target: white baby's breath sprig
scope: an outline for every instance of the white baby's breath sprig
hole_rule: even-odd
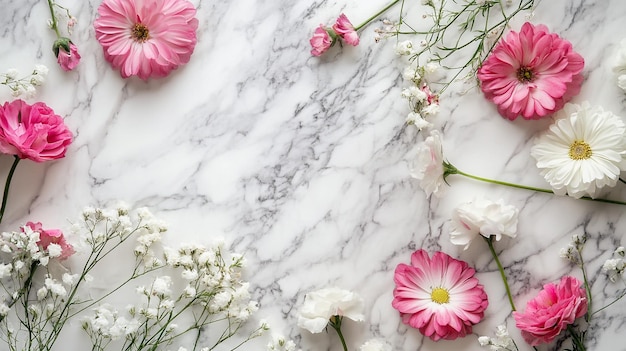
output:
[[[13,68],[9,69],[4,73],[0,73],[0,83],[11,89],[11,95],[14,97],[18,97],[31,98],[35,96],[38,87],[44,84],[48,73],[48,68],[42,64],[37,64],[30,74],[20,77],[20,74],[18,70]]]
[[[506,30],[511,19],[520,13],[534,8],[536,0],[523,0],[518,2],[517,7],[509,8],[511,4],[502,1],[484,0],[470,0],[461,2],[423,0],[425,14],[418,20],[423,23],[427,21],[431,23],[430,28],[424,30],[416,29],[424,26],[411,23],[402,13],[398,21],[399,25],[383,27],[377,30],[377,40],[390,37],[397,36],[400,43],[397,52],[403,55],[408,55],[418,66],[430,62],[439,64],[443,67],[449,69],[452,73],[445,81],[431,82],[438,84],[439,89],[434,89],[440,96],[459,77],[464,75],[468,78],[475,79],[475,72],[494,47],[497,42]],[[407,45],[406,36],[417,36],[420,45]],[[457,52],[462,52],[468,59],[458,63]],[[401,1],[403,9],[405,1]]]

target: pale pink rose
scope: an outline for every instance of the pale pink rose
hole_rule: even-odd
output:
[[[359,45],[359,38],[358,34],[349,20],[346,15],[342,13],[337,19],[335,23],[332,28],[344,41],[350,45],[355,46]]]
[[[525,312],[513,312],[516,325],[521,331],[522,335],[526,342],[532,346],[536,346],[553,341],[567,326],[573,324],[576,319],[582,316],[587,312],[588,306],[585,289],[581,287],[582,283],[576,278],[569,276],[564,276],[558,284],[551,283],[544,285],[544,287],[534,299],[530,300],[527,304]]]
[[[19,99],[12,102],[8,102],[0,107],[0,153],[11,154],[23,159],[29,159],[36,162],[58,159],[64,157],[68,146],[71,144],[73,135],[64,123],[63,119],[44,103],[40,102],[30,105]]]
[[[519,33],[512,31],[504,39],[499,42],[477,72],[477,76],[481,83],[481,88],[487,98],[497,105],[499,113],[512,121],[520,115],[526,119],[537,119],[550,115],[559,110],[574,96],[579,93],[583,78],[581,73],[584,66],[584,60],[581,55],[573,51],[572,44],[553,33],[549,32],[547,27],[543,25],[536,26],[526,22]]]
[[[135,0],[104,0],[98,8],[99,18],[95,20],[94,25],[97,39],[103,47],[105,59],[115,68],[120,70],[120,74],[124,79],[134,75],[145,80],[151,77],[164,77],[179,66],[188,62],[194,50],[197,40],[198,21],[195,17],[196,10],[192,3],[186,0],[153,0],[149,1]]]
[[[63,70],[68,71],[72,70],[79,64],[81,57],[76,46],[70,42],[69,47],[70,51],[68,53],[61,45],[58,49],[57,59],[58,63]]]
[[[313,35],[310,40],[310,44],[312,48],[311,53],[314,56],[320,56],[328,50],[331,46],[333,42],[328,32],[324,26],[321,24],[315,31]]]
[[[417,250],[411,255],[411,265],[400,264],[395,268],[394,279],[396,286],[393,292],[394,298],[391,305],[401,313],[403,322],[417,329],[424,335],[435,341],[442,339],[450,340],[466,336],[472,332],[472,326],[481,321],[488,304],[487,294],[475,276],[475,270],[469,266],[466,262],[455,259],[442,252],[435,252],[431,258],[425,250]]]
[[[27,222],[26,225],[32,230],[39,233],[40,239],[38,243],[44,250],[47,250],[50,244],[58,244],[61,248],[61,254],[58,258],[61,260],[65,260],[75,253],[75,251],[71,244],[67,243],[61,230],[57,229],[52,229],[44,230],[40,222],[32,223],[34,222]]]

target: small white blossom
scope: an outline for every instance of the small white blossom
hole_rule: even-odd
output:
[[[171,288],[172,282],[171,277],[167,276],[160,276],[162,277],[157,277],[154,281],[152,285],[152,292],[155,294],[165,296],[169,296],[171,293]]]
[[[55,243],[50,243],[47,248],[48,253],[49,257],[54,258],[61,256],[62,252],[62,247],[59,245]]]
[[[439,104],[435,103],[433,103],[426,106],[422,109],[422,113],[426,115],[433,116],[437,115],[439,112],[440,107]]]
[[[359,350],[362,351],[392,351],[392,347],[390,345],[383,341],[379,339],[372,339],[367,341],[361,346]]]
[[[49,289],[52,294],[57,296],[64,297],[67,295],[67,291],[64,286],[54,279],[50,278],[46,278],[44,281],[45,287]]]
[[[399,42],[396,47],[396,51],[397,55],[402,56],[407,56],[412,54],[413,52],[413,44],[410,40],[406,40],[406,41]]]
[[[0,316],[5,316],[10,312],[10,308],[4,303],[0,303]]]
[[[48,290],[45,286],[37,290],[37,296],[38,300],[42,300],[47,296]]]

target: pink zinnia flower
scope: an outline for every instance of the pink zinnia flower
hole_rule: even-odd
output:
[[[442,252],[435,252],[431,259],[426,251],[418,250],[411,255],[411,265],[399,264],[395,270],[394,279],[396,286],[393,293],[394,297],[392,306],[400,312],[405,323],[417,329],[424,335],[435,341],[442,339],[450,340],[465,336],[472,332],[472,326],[481,320],[488,305],[487,295],[482,286],[474,276],[475,272],[466,262],[455,259]]]
[[[38,162],[57,159],[64,157],[68,146],[71,144],[73,135],[64,123],[63,119],[44,103],[40,102],[30,105],[21,100],[15,100],[0,107],[0,152],[15,155],[22,159],[26,158]]]
[[[199,21],[195,18],[196,10],[192,4],[186,0],[104,0],[98,9],[99,17],[94,23],[97,39],[103,47],[105,57],[114,68],[120,69],[121,76],[125,78],[135,75],[145,80],[151,77],[164,77],[179,66],[188,62],[197,42],[196,32]]]
[[[482,90],[487,98],[496,104],[501,115],[511,120],[521,115],[526,119],[538,119],[551,114],[562,108],[571,98],[579,93],[583,78],[581,72],[584,66],[584,60],[581,55],[573,51],[572,44],[553,33],[549,33],[545,25],[534,26],[530,23],[525,23],[519,33],[512,31],[503,40],[498,43],[491,54],[484,62],[477,74]]]
[[[39,232],[40,239],[38,243],[44,250],[48,250],[49,244],[55,244],[59,245],[61,249],[61,254],[57,257],[62,260],[69,258],[75,251],[71,244],[67,243],[60,229],[52,229],[44,230],[40,222],[32,223],[34,222],[27,222],[25,225],[35,232]]]
[[[310,44],[312,48],[311,53],[314,56],[320,56],[328,50],[332,45],[334,41],[331,37],[329,33],[321,23],[320,25],[315,31],[313,35],[310,40]]]
[[[78,48],[66,38],[62,38],[58,40],[66,42],[58,45],[58,47],[56,43],[53,47],[56,54],[58,63],[63,70],[68,71],[72,70],[79,64],[81,57],[78,52]],[[69,47],[69,51],[65,50]]]
[[[522,335],[526,342],[532,346],[536,346],[544,343],[548,343],[555,339],[567,326],[573,324],[576,318],[582,317],[588,310],[588,304],[585,290],[581,287],[582,283],[576,278],[569,276],[563,276],[559,284],[550,283],[545,285],[536,297],[527,303],[526,311],[522,313],[517,311],[513,312],[516,325],[521,331]]]
[[[337,19],[335,23],[332,28],[345,42],[353,46],[357,46],[359,43],[359,38],[358,34],[349,20],[346,15],[342,13]]]

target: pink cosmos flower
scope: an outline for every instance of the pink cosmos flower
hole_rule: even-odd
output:
[[[312,48],[311,53],[314,56],[320,56],[328,50],[332,45],[334,41],[331,37],[329,33],[321,23],[320,25],[315,31],[313,35],[310,40],[310,44]]]
[[[151,77],[164,77],[179,66],[188,62],[194,50],[197,40],[196,32],[199,21],[195,18],[196,10],[188,0],[104,0],[98,9],[99,17],[94,23],[97,39],[103,47],[105,59],[115,68],[120,69],[121,77],[126,78],[135,75],[145,80]]]
[[[544,287],[535,298],[527,303],[526,311],[522,313],[517,311],[513,312],[516,325],[521,331],[522,335],[526,342],[532,346],[536,346],[544,343],[548,343],[555,339],[567,326],[574,323],[575,319],[581,317],[587,312],[588,306],[585,290],[581,287],[582,283],[576,278],[569,276],[563,276],[559,284],[552,283],[544,285]]]
[[[332,28],[344,41],[350,45],[355,46],[359,45],[359,38],[358,34],[352,24],[349,20],[346,15],[342,13],[337,19],[335,23]]]
[[[411,257],[411,265],[399,264],[396,268],[394,276],[396,287],[393,293],[394,297],[392,306],[400,312],[405,323],[417,329],[424,335],[435,341],[442,339],[450,340],[465,336],[472,332],[472,326],[481,320],[488,305],[487,295],[482,286],[474,276],[475,272],[466,262],[455,259],[442,252],[435,252],[431,259],[425,250],[416,250]]]
[[[40,222],[32,223],[34,222],[27,222],[25,225],[35,232],[39,232],[40,238],[38,243],[44,250],[48,250],[50,244],[56,244],[60,246],[61,252],[58,258],[62,260],[69,258],[75,251],[71,244],[67,243],[65,239],[61,230],[56,229],[52,229],[44,230]]]
[[[519,33],[512,31],[503,40],[498,43],[476,74],[481,82],[481,88],[487,98],[497,105],[499,113],[512,121],[520,115],[526,119],[538,119],[551,114],[562,108],[571,98],[579,93],[583,78],[581,72],[584,66],[584,60],[581,55],[573,51],[572,44],[553,33],[549,33],[547,27],[543,25],[535,26],[526,22]]]
[[[71,144],[73,135],[64,123],[63,119],[44,103],[40,102],[30,105],[21,100],[15,100],[0,107],[0,152],[15,155],[22,159],[26,158],[38,162],[57,159],[64,157],[68,146]]]
[[[68,71],[72,70],[79,64],[81,57],[76,46],[73,43],[69,42],[69,52],[64,49],[63,45],[58,47],[57,59],[58,63],[63,70]]]

